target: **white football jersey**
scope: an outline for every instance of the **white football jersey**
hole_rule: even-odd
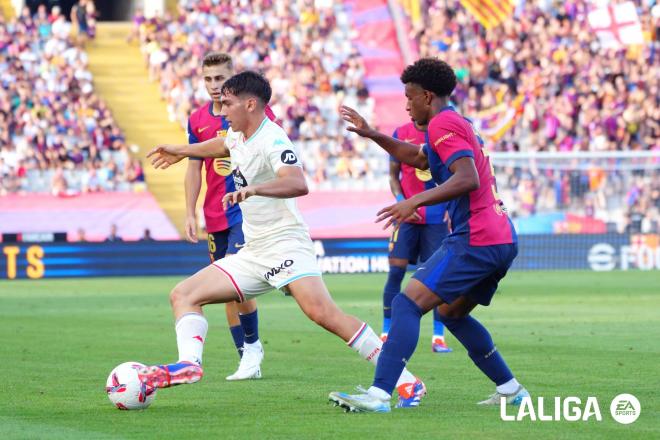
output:
[[[242,132],[236,132],[229,128],[224,142],[230,153],[235,185],[237,190],[250,185],[259,184],[276,179],[278,170],[283,166],[296,166],[302,168],[297,150],[281,127],[266,117],[253,135],[247,141]],[[308,229],[297,207],[295,198],[283,199],[258,196],[253,196],[240,203],[243,219],[242,227],[247,245],[274,240],[283,235],[298,235],[309,236]]]

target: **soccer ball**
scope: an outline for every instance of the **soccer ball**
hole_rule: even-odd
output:
[[[112,370],[106,382],[106,391],[109,399],[119,410],[146,409],[153,401],[155,397],[157,389],[146,385],[145,383],[141,382],[138,376],[138,369],[146,366],[138,362],[126,362],[119,365]]]

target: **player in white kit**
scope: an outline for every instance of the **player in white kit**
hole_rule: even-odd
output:
[[[308,230],[296,206],[295,197],[307,194],[308,190],[297,150],[281,127],[269,120],[263,111],[271,96],[271,89],[267,80],[258,73],[247,71],[236,75],[226,81],[222,89],[222,115],[231,125],[225,138],[214,138],[198,144],[157,146],[148,154],[156,168],[166,168],[186,157],[231,157],[236,190],[223,198],[223,204],[241,203],[245,246],[235,254],[215,262],[177,285],[169,295],[175,317],[179,358],[176,363],[146,367],[139,372],[141,380],[149,385],[160,388],[200,381],[203,375],[202,356],[208,325],[202,313],[202,305],[246,300],[274,289],[282,289],[290,293],[310,319],[341,338],[364,358],[375,365],[382,347],[382,341],[367,324],[343,312],[333,301],[321,277]],[[426,392],[423,382],[404,369],[397,385],[400,407],[415,407]],[[238,373],[251,378],[260,369],[263,353],[260,343],[246,344]]]

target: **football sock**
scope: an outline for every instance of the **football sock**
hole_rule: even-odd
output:
[[[244,332],[244,339],[246,343],[254,343],[259,340],[258,329],[258,311],[256,310],[253,312],[245,315],[239,314],[240,321]]]
[[[512,394],[517,391],[520,387],[520,385],[516,379],[512,377],[512,379],[505,383],[496,387],[498,393],[505,394]]]
[[[433,340],[440,338],[444,341],[444,328],[437,306],[433,310]]]
[[[180,317],[175,325],[179,357],[179,361],[187,361],[196,363],[201,365],[202,359],[203,347],[208,329],[208,323],[206,319],[203,315],[196,313],[187,313]]]
[[[498,386],[506,383],[512,380],[513,376],[507,365],[497,349],[494,345],[491,336],[486,328],[474,318],[469,315],[461,318],[442,318],[446,327],[461,343],[467,350],[470,357],[478,368]]]
[[[373,386],[391,394],[397,384],[397,380],[414,351],[418,342],[422,312],[415,302],[405,295],[398,295],[393,299],[392,318],[392,325],[377,364]]]
[[[349,341],[347,344],[363,358],[375,365],[376,365],[382,350],[383,344],[379,337],[375,333],[372,328],[365,323],[363,323],[354,336]],[[397,386],[403,383],[410,383],[415,382],[416,379],[414,375],[404,368],[400,373],[396,382]]]
[[[389,331],[391,319],[391,305],[394,298],[401,290],[401,285],[407,269],[395,266],[390,266],[389,269],[387,281],[384,288],[383,297],[383,322],[382,333],[388,333]]]
[[[235,345],[237,349],[239,356],[242,357],[242,350],[244,342],[244,333],[243,328],[240,324],[236,326],[233,326],[229,328],[231,334]]]

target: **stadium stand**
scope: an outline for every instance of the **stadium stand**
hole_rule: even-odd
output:
[[[604,50],[587,22],[587,13],[596,6],[595,2],[576,0],[565,2],[526,1],[500,26],[487,31],[464,9],[459,0],[422,1],[421,11],[426,13],[416,25],[412,34],[422,56],[439,56],[454,66],[460,82],[455,93],[455,102],[464,114],[473,118],[484,134],[489,151],[569,153],[576,152],[611,153],[632,151],[630,158],[620,158],[615,166],[594,155],[583,160],[578,168],[568,160],[553,167],[534,167],[517,162],[516,166],[502,166],[498,171],[498,185],[514,216],[527,217],[542,213],[565,211],[581,216],[586,222],[596,217],[602,221],[598,228],[606,228],[608,222],[618,229],[657,232],[660,218],[658,155],[644,160],[646,171],[634,160],[634,152],[660,152],[660,107],[659,103],[660,65],[658,54],[660,31],[660,8],[652,2],[634,1],[645,37],[645,44]],[[558,222],[556,232],[571,232],[566,222]],[[595,232],[578,228],[575,232]]]
[[[419,19],[405,25],[421,56],[440,56],[455,66],[460,83],[455,95],[459,109],[475,120],[487,140],[497,171],[500,192],[523,231],[528,223],[535,232],[657,231],[660,220],[660,180],[657,155],[660,150],[660,108],[657,100],[660,74],[658,50],[659,7],[647,2],[635,1],[647,43],[620,50],[603,50],[585,22],[589,2],[524,2],[504,24],[486,31],[457,1],[420,0],[418,6]],[[374,96],[395,91],[394,74],[382,70],[372,59],[394,55],[364,44],[371,34],[365,29],[393,16],[378,13],[386,2],[372,0],[364,11],[353,1],[302,0],[294,2],[179,0],[177,14],[149,19],[137,11],[129,39],[138,39],[143,60],[166,105],[168,119],[184,128],[190,110],[208,99],[199,76],[200,59],[209,49],[233,53],[238,68],[263,70],[274,85],[273,107],[285,129],[301,148],[311,189],[318,191],[377,191],[386,195],[388,162],[378,147],[346,134],[335,110],[342,103],[355,106],[374,123],[382,123]],[[40,10],[32,17],[26,9],[17,18],[0,23],[0,194],[43,192],[65,195],[97,191],[131,191],[143,189],[146,171],[151,190],[176,224],[179,215],[171,210],[182,205],[174,192],[180,180],[162,172],[154,181],[138,160],[150,144],[176,139],[157,130],[128,125],[136,110],[116,83],[135,83],[141,66],[124,70],[131,75],[121,80],[106,62],[98,66],[108,87],[103,100],[93,86],[89,57],[78,39],[70,37],[73,26],[56,11]],[[116,27],[110,43],[97,45],[96,59],[110,60],[108,50],[119,53],[129,29]],[[121,130],[107,103],[122,104]],[[579,161],[548,159],[555,154],[574,154]],[[546,154],[547,163],[529,160],[531,154]],[[148,133],[150,137],[137,141],[128,132]],[[516,160],[497,159],[510,154],[520,154]],[[128,146],[126,136],[142,147]],[[156,123],[149,110],[149,126]]]
[[[144,175],[140,161],[132,157],[122,132],[105,102],[95,93],[88,65],[88,57],[79,39],[72,36],[71,25],[55,6],[49,14],[44,6],[32,17],[27,6],[16,19],[0,21],[0,162],[0,195],[22,192],[50,192],[56,196],[101,191],[127,191],[144,187]]]
[[[209,50],[224,51],[233,54],[237,70],[256,69],[264,72],[271,81],[274,94],[271,102],[274,111],[289,134],[300,145],[312,189],[387,188],[387,164],[378,148],[356,138],[346,136],[336,110],[342,103],[356,107],[371,120],[374,104],[364,83],[364,66],[357,50],[351,43],[351,27],[348,15],[340,3],[326,1],[273,2],[269,1],[244,2],[235,0],[223,2],[181,0],[176,20],[170,14],[160,18],[146,19],[139,11],[134,18],[135,34],[139,35],[146,64],[153,78],[159,80],[162,95],[168,104],[170,118],[185,127],[191,110],[208,99],[203,84],[199,79],[201,58]]]

